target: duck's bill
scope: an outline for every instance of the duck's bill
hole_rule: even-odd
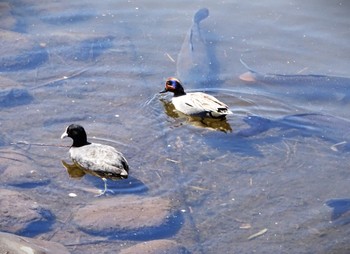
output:
[[[165,89],[159,92],[160,93],[166,93],[168,91]]]

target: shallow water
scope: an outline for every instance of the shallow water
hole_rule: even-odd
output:
[[[70,223],[71,211],[95,199],[96,190],[103,187],[103,181],[93,177],[85,177],[80,180],[70,178],[61,164],[61,159],[68,160],[68,147],[49,147],[9,143],[18,141],[57,145],[70,145],[70,141],[58,139],[66,126],[73,122],[82,124],[93,141],[113,145],[124,153],[130,164],[129,186],[116,182],[109,183],[117,196],[129,193],[148,196],[170,196],[179,202],[178,210],[183,210],[184,221],[171,236],[162,236],[175,240],[194,253],[349,253],[349,225],[335,225],[331,222],[331,208],[324,205],[327,200],[335,198],[349,198],[349,166],[347,162],[348,150],[332,149],[332,145],[346,140],[347,125],[350,114],[348,103],[338,87],[324,85],[319,90],[303,79],[253,84],[239,80],[239,75],[247,71],[240,61],[241,57],[251,68],[261,73],[296,74],[315,74],[349,78],[350,48],[348,42],[350,34],[349,3],[345,1],[268,1],[183,2],[135,1],[62,1],[51,3],[40,1],[12,1],[10,5],[16,23],[10,29],[30,36],[48,52],[47,60],[19,70],[0,72],[1,76],[19,82],[34,98],[14,106],[3,105],[1,111],[1,170],[16,161],[16,166],[39,172],[38,178],[28,182],[19,180],[17,184],[9,184],[3,176],[0,187],[14,189],[36,198],[54,213],[55,221],[50,228],[23,234],[63,243],[73,253],[108,253],[133,244],[138,241],[118,240],[91,236],[80,231]],[[158,96],[166,77],[176,74],[176,59],[195,12],[202,7],[207,7],[211,15],[201,23],[208,40],[215,45],[219,82],[213,86],[200,88],[185,84],[189,91],[204,90],[228,104],[234,113],[225,123],[214,123],[214,129],[198,126],[198,122],[189,122],[186,117],[173,114],[160,99],[169,100],[170,96]],[[327,125],[319,125],[329,130],[320,135],[287,128],[272,128],[247,137],[236,135],[240,130],[250,127],[244,120],[247,115],[255,115],[274,120],[290,115],[309,112],[326,114],[336,117]],[[268,232],[250,241],[248,237],[266,228]],[[79,196],[73,199],[67,195],[74,192]],[[305,93],[313,96],[301,96]]]

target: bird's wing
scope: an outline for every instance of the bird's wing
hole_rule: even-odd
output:
[[[211,95],[199,92],[195,93],[192,93],[191,100],[195,108],[196,107],[201,108],[205,111],[210,112],[219,112],[226,113],[227,115],[228,107],[228,106]]]

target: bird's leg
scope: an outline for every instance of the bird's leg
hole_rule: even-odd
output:
[[[95,196],[98,197],[104,195],[107,191],[113,193],[115,193],[111,190],[107,189],[107,179],[105,178],[101,178],[104,182],[104,190],[100,190],[101,193]]]
[[[104,195],[107,189],[107,179],[105,178],[100,178],[103,180],[104,184],[104,190],[99,190],[100,192],[101,193],[95,196],[98,197]]]

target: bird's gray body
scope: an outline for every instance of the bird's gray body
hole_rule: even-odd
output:
[[[123,155],[114,148],[110,146],[99,144],[92,143],[81,147],[71,147],[69,151],[71,159],[80,167],[86,170],[90,171],[90,174],[94,174],[100,177],[108,178],[113,179],[127,178],[129,169],[128,164],[126,160]]]

